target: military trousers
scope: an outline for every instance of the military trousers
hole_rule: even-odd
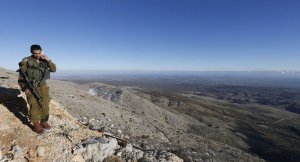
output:
[[[30,106],[29,114],[30,120],[32,123],[37,122],[43,119],[47,121],[49,117],[49,105],[50,99],[49,92],[49,88],[47,84],[43,84],[45,85],[37,86],[36,89],[37,91],[42,98],[43,109],[42,107],[41,107],[36,99],[32,93],[27,95],[27,101]]]

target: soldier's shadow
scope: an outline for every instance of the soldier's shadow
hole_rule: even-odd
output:
[[[0,104],[1,104],[8,108],[7,109],[15,115],[22,123],[26,125],[30,128],[33,129],[33,127],[30,123],[28,116],[28,111],[27,104],[26,100],[22,97],[18,97],[21,93],[19,89],[8,88],[0,87]]]

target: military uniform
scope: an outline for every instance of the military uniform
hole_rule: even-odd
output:
[[[35,88],[42,98],[42,103],[44,108],[41,108],[41,107],[35,98],[31,92],[31,94],[27,94],[27,101],[30,106],[30,119],[32,123],[35,123],[41,121],[48,121],[49,117],[49,103],[50,99],[49,92],[49,88],[46,82],[46,80],[51,76],[45,76],[51,72],[55,72],[56,70],[56,66],[51,60],[47,61],[43,59],[37,60],[32,56],[31,56],[24,58],[19,64],[28,77],[31,82],[32,80],[35,84]],[[27,87],[23,77],[20,74],[18,81],[22,91],[26,91]]]

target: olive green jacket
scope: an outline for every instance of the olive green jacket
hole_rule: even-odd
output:
[[[45,80],[49,78],[46,77],[47,70],[50,72],[55,72],[56,70],[56,66],[51,60],[47,61],[43,59],[37,60],[32,56],[28,56],[30,57],[26,57],[19,63],[20,69],[21,67],[28,77],[30,81],[35,81],[36,83],[36,85],[42,85],[46,84]],[[18,83],[20,86],[22,91],[24,91],[26,89],[27,89],[24,79],[20,74],[19,76]]]

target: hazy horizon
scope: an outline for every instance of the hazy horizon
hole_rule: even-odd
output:
[[[225,71],[204,71],[206,70],[200,71],[174,70],[159,70],[161,71],[149,70],[62,70],[55,73],[52,75],[127,75],[134,74],[132,75],[145,74],[163,74],[161,75],[168,74],[178,74],[193,75],[214,74],[268,74],[289,75],[293,75],[300,76],[300,70],[289,70],[291,71],[285,70],[280,71],[282,70],[275,71],[277,70],[271,71],[254,71],[256,70],[250,71],[244,71],[240,70],[233,71],[235,70]]]
[[[159,72],[133,72],[129,73],[119,72],[115,72],[113,73],[108,71],[100,73],[95,71],[91,73],[84,72],[66,73],[59,73],[52,75],[52,79],[73,81],[77,81],[85,83],[88,82],[103,82],[108,84],[127,85],[131,86],[148,85],[160,85],[164,84],[167,87],[171,85],[175,85],[180,87],[186,85],[186,84],[195,86],[210,85],[214,86],[219,85],[247,86],[269,87],[280,88],[300,88],[300,72],[273,72],[275,71],[267,72],[227,72],[215,72],[203,72]]]

